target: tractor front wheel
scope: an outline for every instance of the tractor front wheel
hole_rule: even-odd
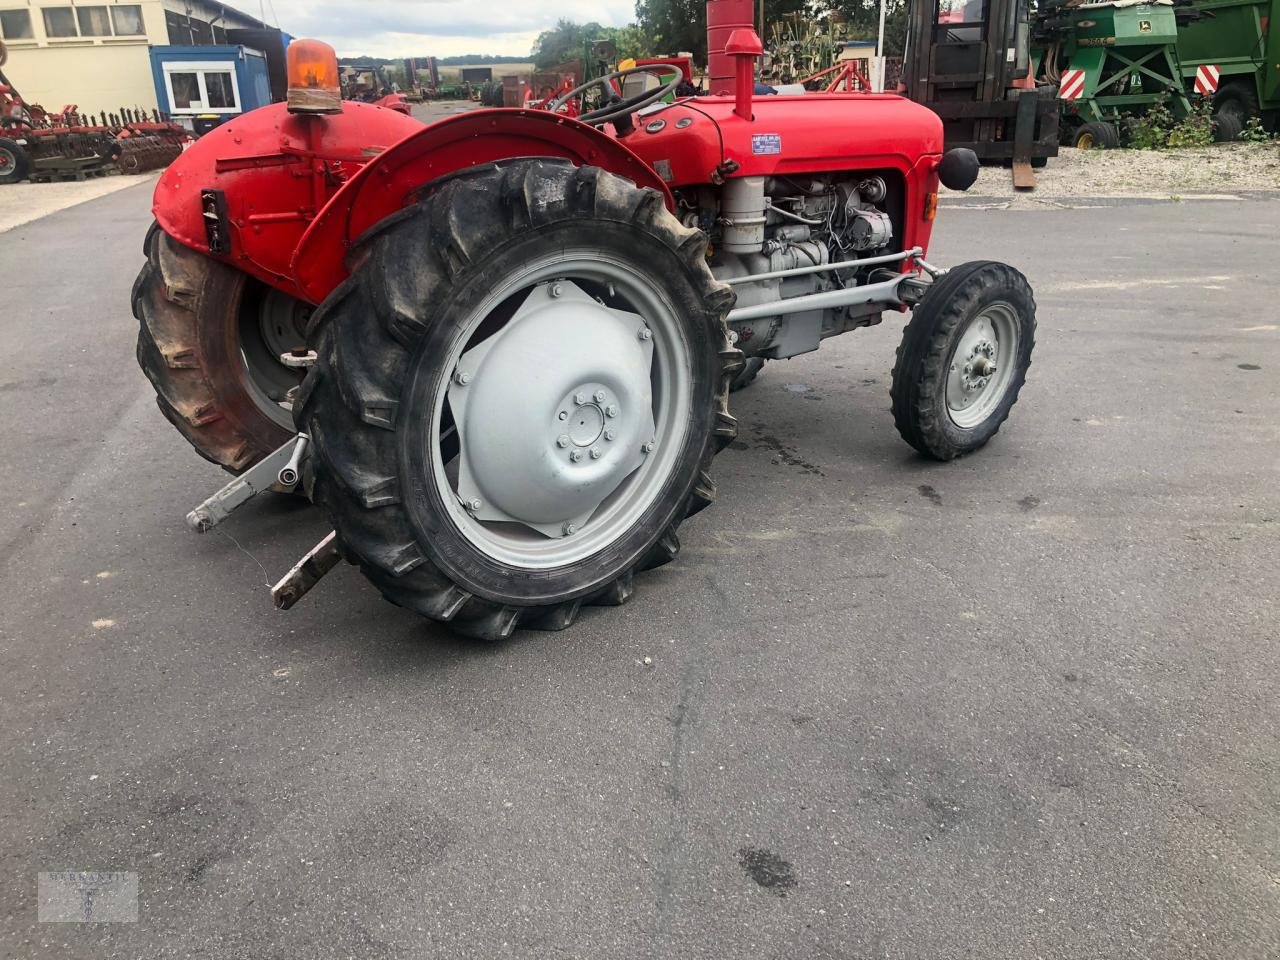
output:
[[[661,196],[601,170],[552,159],[525,159],[471,168],[427,187],[419,203],[373,228],[354,255],[354,274],[319,308],[313,338],[318,358],[301,391],[296,426],[310,436],[312,453],[304,473],[313,498],[333,520],[342,549],[389,600],[469,636],[501,640],[518,628],[561,629],[573,622],[582,603],[619,604],[630,597],[634,574],[674,558],[680,521],[714,499],[710,459],[737,431],[727,411],[728,384],[742,364],[724,323],[733,293],[714,280],[705,262],[706,238],[668,213]]]
[[[893,374],[891,396],[896,425],[904,439],[922,454],[945,462],[977,449],[994,436],[1016,402],[1029,368],[1035,333],[1035,305],[1031,288],[1020,272],[999,262],[979,261],[956,266],[930,286],[905,329]]]
[[[234,473],[242,473],[293,436],[289,391],[302,383],[302,373],[281,364],[280,355],[304,347],[303,329],[311,312],[307,304],[274,290],[239,271],[178,243],[153,224],[143,247],[147,258],[133,288],[133,311],[140,324],[136,358],[155,389],[159,408],[202,456]]]

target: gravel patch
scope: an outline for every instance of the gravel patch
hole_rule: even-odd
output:
[[[1010,169],[999,166],[983,166],[976,184],[964,193],[942,190],[944,197],[980,197],[1013,199],[1014,205],[1043,203],[1047,199],[1129,198],[1170,199],[1225,199],[1280,190],[1280,142],[1217,144],[1210,147],[1160,151],[1120,150],[1081,150],[1063,146],[1058,157],[1050,159],[1046,167],[1035,171],[1038,183],[1035,192],[1014,191]]]

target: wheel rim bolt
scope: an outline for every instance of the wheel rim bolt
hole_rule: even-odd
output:
[[[567,523],[562,527],[565,536],[571,535],[577,531],[577,526],[573,523]]]
[[[482,501],[478,498],[473,498],[466,502],[466,509],[472,512],[478,511],[482,506]]]
[[[560,411],[557,418],[561,421],[567,420],[568,416],[567,411]]]
[[[571,441],[569,435],[562,435],[557,438],[557,445],[561,448],[567,448]]]
[[[597,390],[594,394],[594,400],[598,403],[602,403],[607,399],[605,392],[602,390]]]
[[[574,403],[580,406],[583,405],[587,402],[587,395],[582,392],[577,392],[574,397]]]
[[[596,448],[592,448],[590,451],[590,457],[593,459],[599,459],[601,455],[600,449]]]
[[[655,441],[651,440],[644,444],[642,448],[644,453],[652,453],[656,446]]]
[[[638,336],[641,341],[649,341],[652,337],[652,333],[650,329],[646,327],[642,327],[638,332]]]
[[[603,436],[606,441],[610,441],[614,440],[616,436],[616,432],[612,430],[605,430]]]
[[[615,405],[611,405],[607,407],[605,412],[608,417],[613,418],[617,416],[619,412],[619,408]]]
[[[578,462],[582,459],[582,455],[581,451],[577,450],[572,450],[569,455],[569,459],[573,462]]]
[[[559,283],[552,283],[549,289],[549,295],[553,298],[557,298],[561,296],[562,288]]]
[[[462,385],[468,384],[471,380],[471,375],[462,371],[458,371],[455,375],[454,379],[457,384]]]

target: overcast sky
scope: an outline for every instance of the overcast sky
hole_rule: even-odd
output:
[[[526,60],[535,37],[561,17],[583,22],[593,20],[609,26],[621,26],[634,19],[634,0],[540,0],[331,0],[230,0],[229,5],[257,17],[265,11],[265,20],[296,37],[314,37],[332,44],[343,57],[364,54],[383,57],[414,55],[450,56],[471,53],[508,55]]]

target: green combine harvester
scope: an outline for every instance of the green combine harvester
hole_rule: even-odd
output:
[[[1237,139],[1250,119],[1258,116],[1269,130],[1275,130],[1280,98],[1280,0],[1148,0],[1113,0],[1109,2],[1077,4],[1055,0],[1040,5],[1034,27],[1037,83],[1056,87],[1061,105],[1062,143],[1082,148],[1108,148],[1120,146],[1126,118],[1142,115],[1157,103],[1164,103],[1176,121],[1186,117],[1199,97],[1212,97],[1216,137],[1221,140]]]

